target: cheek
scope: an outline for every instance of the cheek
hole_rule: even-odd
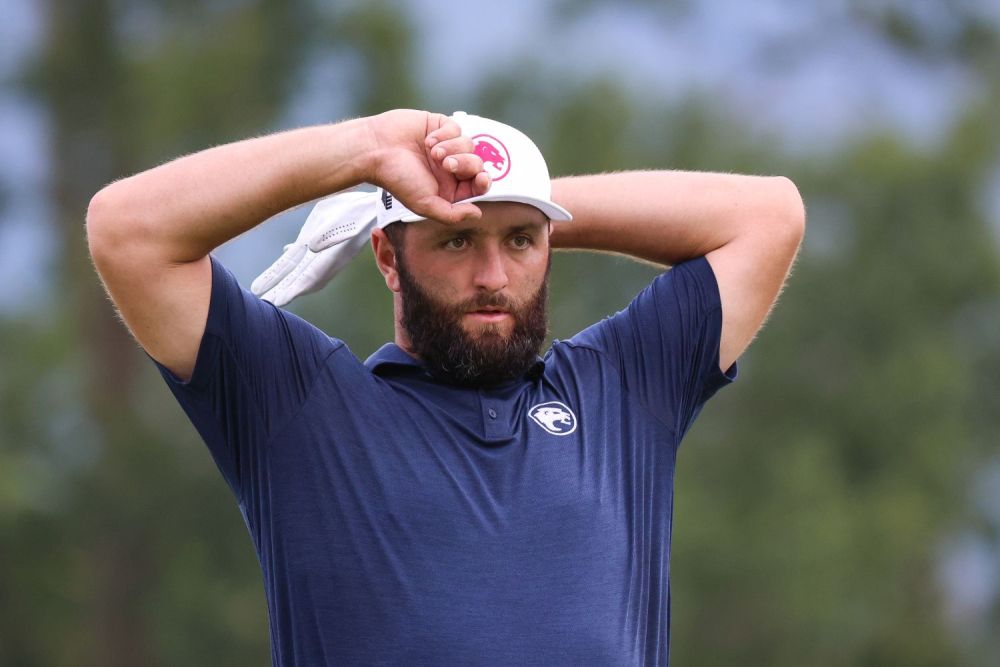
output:
[[[527,291],[533,294],[541,287],[546,280],[548,261],[547,256],[543,256],[537,261],[533,261],[530,266],[526,266],[522,277]]]
[[[453,276],[449,278],[438,276],[424,276],[419,284],[422,292],[431,300],[440,307],[444,308],[453,309],[462,301],[456,289],[455,282],[456,277]]]

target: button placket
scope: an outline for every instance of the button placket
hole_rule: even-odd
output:
[[[504,412],[504,405],[503,401],[493,397],[486,391],[480,389],[478,393],[481,402],[484,427],[484,436],[488,439],[502,439],[510,436],[510,426]]]

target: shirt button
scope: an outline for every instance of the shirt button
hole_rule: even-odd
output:
[[[495,410],[491,408],[487,411],[490,417],[495,419],[497,418],[497,414]]]

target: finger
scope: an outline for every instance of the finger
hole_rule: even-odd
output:
[[[441,126],[435,130],[429,133],[425,139],[425,145],[429,148],[433,146],[437,143],[457,137],[461,135],[461,127],[452,119],[445,117],[445,120]]]
[[[459,180],[467,180],[475,177],[484,170],[483,160],[478,156],[470,153],[460,153],[462,154],[451,155],[445,158],[442,164],[444,170],[453,175]]]
[[[472,188],[475,196],[486,194],[490,189],[492,184],[492,180],[488,172],[482,171],[474,177],[472,184]]]
[[[423,199],[418,207],[412,209],[414,213],[448,224],[457,224],[468,219],[479,220],[482,216],[482,211],[472,203],[453,204],[442,198],[436,196]]]
[[[260,296],[261,299],[269,302],[278,307],[286,306],[288,302],[284,297],[284,295],[280,294],[277,288],[275,288]]]
[[[492,185],[492,181],[487,172],[482,172],[472,179],[468,180],[459,181],[455,190],[454,196],[450,197],[445,197],[450,201],[462,201],[469,198],[484,195],[489,191]]]
[[[431,150],[431,155],[439,161],[443,160],[446,156],[451,155],[465,153],[471,154],[474,150],[474,146],[471,138],[464,136],[460,136],[450,139],[444,140],[436,144]]]
[[[282,277],[282,279],[262,297],[279,307],[285,306],[293,300],[298,293],[294,287],[303,273],[317,256],[315,253],[307,252],[303,258],[296,264],[292,270]]]
[[[282,307],[288,304],[290,300],[288,297],[288,292],[285,288],[284,290],[283,283],[275,286],[260,296],[261,299],[269,302],[278,307]]]
[[[251,285],[251,290],[255,295],[260,296],[270,290],[292,272],[304,257],[307,250],[306,246],[296,244],[283,253],[272,265],[256,278]]]

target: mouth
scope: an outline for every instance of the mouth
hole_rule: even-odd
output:
[[[484,309],[482,310],[473,311],[467,314],[480,321],[489,322],[501,321],[510,315],[507,312],[499,309]]]

